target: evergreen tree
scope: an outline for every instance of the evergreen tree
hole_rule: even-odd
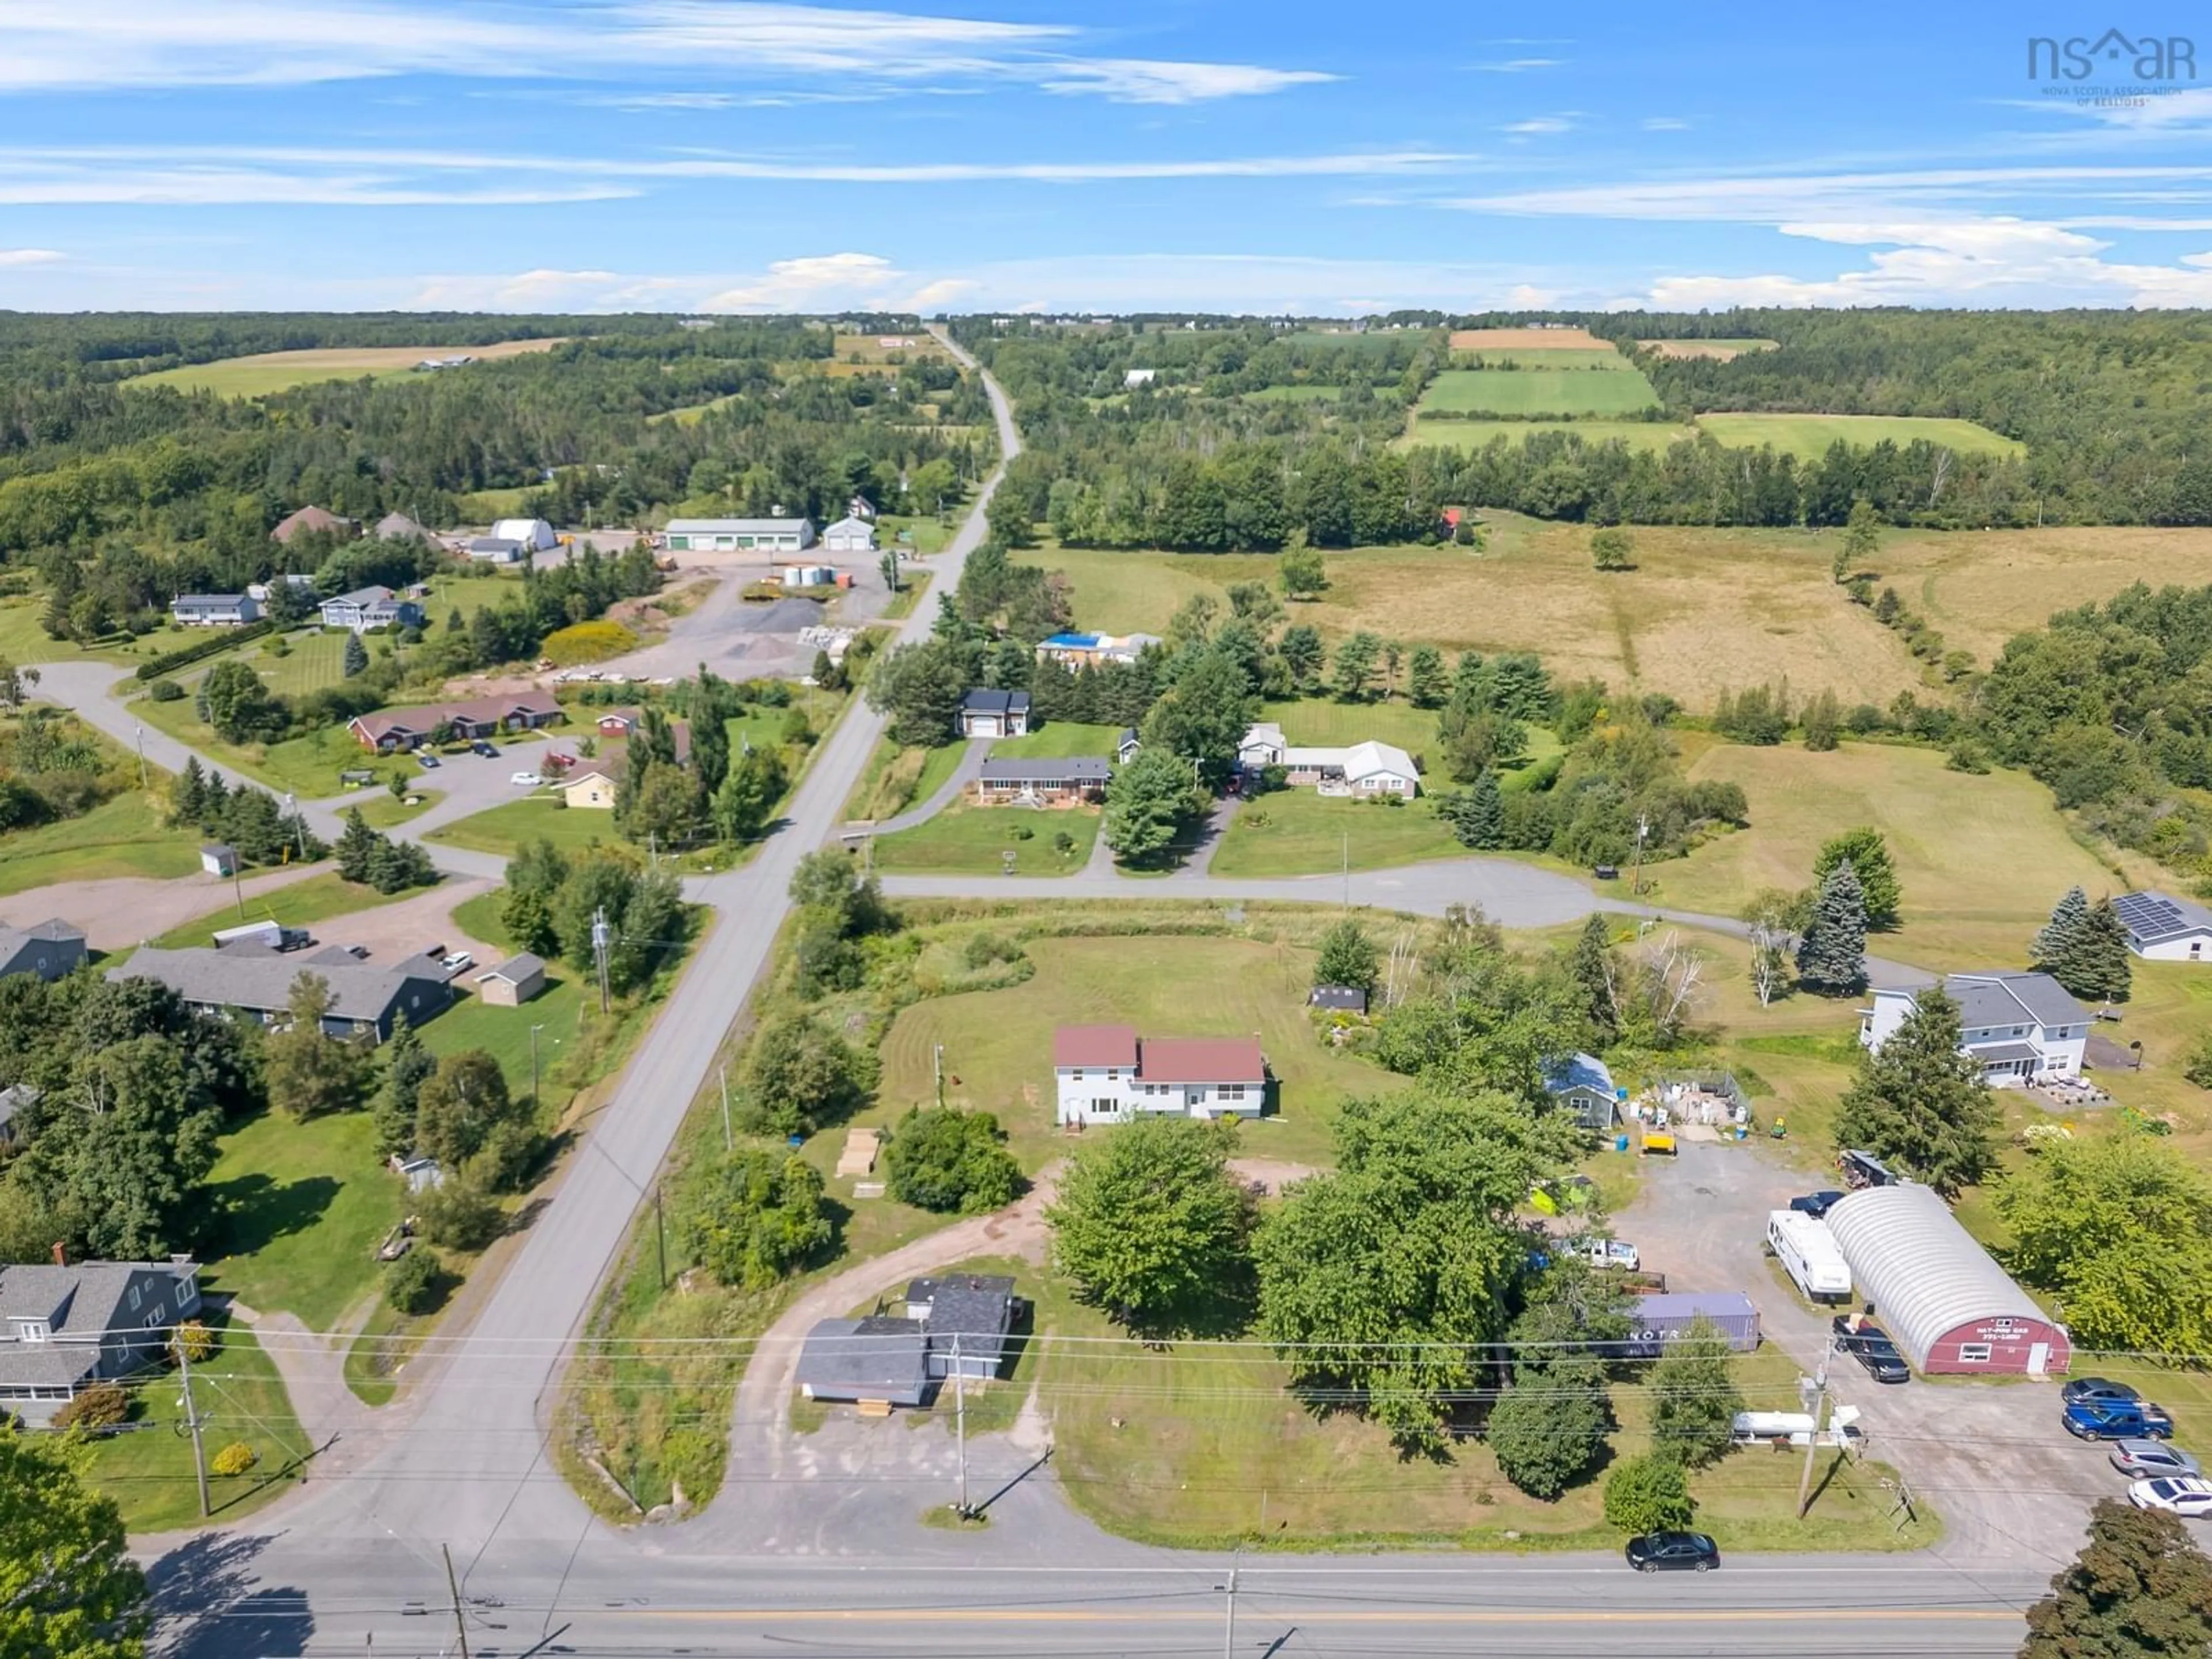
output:
[[[725,717],[719,708],[709,702],[696,710],[690,722],[690,765],[702,794],[710,799],[720,788],[727,775],[730,761],[730,743]]]
[[[1450,695],[1450,683],[1441,653],[1433,646],[1423,645],[1414,648],[1408,662],[1408,699],[1419,708],[1441,708]]]
[[[1618,1016],[1613,997],[1614,968],[1612,958],[1610,931],[1601,914],[1592,914],[1578,937],[1569,962],[1569,972],[1577,987],[1577,1000],[1602,1044],[1617,1035]]]
[[[1800,980],[1808,988],[1827,994],[1851,994],[1863,987],[1866,980],[1865,942],[1866,918],[1863,892],[1852,865],[1847,860],[1837,864],[1823,880],[1798,946],[1796,960]]]
[[[173,823],[196,825],[203,822],[206,814],[207,777],[197,756],[188,756],[185,765],[171,789],[170,816]]]
[[[368,826],[359,809],[349,809],[345,816],[343,830],[336,848],[338,872],[345,881],[366,884],[371,880],[374,860],[386,839]]]
[[[369,665],[369,656],[365,645],[359,634],[349,634],[343,650],[342,672],[344,678],[350,678],[365,672]]]
[[[2108,896],[2092,906],[2087,919],[2082,945],[2083,965],[2079,984],[2067,987],[2077,995],[2099,998],[2110,1001],[2126,1000],[2132,983],[2127,930]]]
[[[2037,933],[2031,945],[2030,963],[2035,969],[2051,974],[2075,995],[2081,994],[2070,981],[2083,957],[2087,937],[2088,906],[2083,889],[2077,885],[2069,889],[2057,903],[2047,923]]]
[[[1734,1419],[1745,1407],[1731,1370],[1731,1354],[1727,1340],[1712,1324],[1699,1317],[1682,1337],[1670,1342],[1650,1373],[1654,1449],[1674,1455],[1684,1466],[1694,1468],[1719,1460],[1731,1445]]]
[[[2212,1645],[2212,1565],[2179,1517],[2164,1511],[2138,1510],[2119,1498],[2103,1498],[2091,1510],[2088,1540],[2075,1560],[2053,1577],[2050,1593],[2027,1613],[2027,1635],[2020,1659],[2199,1659]]]
[[[1993,1135],[1999,1120],[1998,1109],[1983,1079],[1981,1061],[1960,1052],[1962,1030],[1959,1006],[1939,987],[1918,994],[1915,1008],[1881,1046],[1863,1058],[1858,1076],[1843,1097],[1835,1130],[1839,1146],[1864,1148],[1947,1194],[1981,1179],[1993,1164]]]
[[[422,1083],[436,1071],[437,1062],[403,1012],[395,1015],[392,1033],[381,1049],[385,1074],[372,1108],[372,1125],[379,1158],[413,1151],[418,1092]]]
[[[1370,691],[1382,650],[1381,640],[1371,633],[1362,631],[1352,634],[1340,643],[1335,653],[1332,690],[1340,702],[1364,702]]]
[[[1504,816],[1502,794],[1493,773],[1486,768],[1477,773],[1470,787],[1463,793],[1439,796],[1434,808],[1450,826],[1456,839],[1464,846],[1479,849],[1492,849],[1504,845]]]

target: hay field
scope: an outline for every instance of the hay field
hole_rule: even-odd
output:
[[[1559,350],[1569,349],[1615,353],[1614,343],[1595,337],[1584,328],[1504,327],[1453,331],[1449,337],[1449,349],[1455,352],[1540,349]]]
[[[1656,406],[1656,395],[1645,375],[1616,359],[1607,359],[1603,368],[1578,370],[1569,368],[1454,369],[1439,373],[1425,392],[1418,407],[1424,412],[1449,411],[1507,416],[1612,416],[1632,414]]]
[[[1343,397],[1345,389],[1339,386],[1307,383],[1273,386],[1240,394],[1243,400],[1255,402],[1316,402],[1338,400]]]
[[[558,337],[511,341],[481,346],[376,347],[319,349],[257,354],[185,366],[131,378],[124,384],[142,386],[168,385],[186,392],[205,390],[229,398],[256,398],[316,381],[362,378],[391,379],[414,372],[414,365],[427,357],[465,355],[484,361],[548,350],[565,342]]]
[[[910,362],[930,359],[943,359],[946,355],[939,342],[923,330],[876,335],[837,334],[834,338],[834,362],[849,366],[856,355],[864,364],[883,364],[897,356]]]
[[[1953,418],[1863,416],[1738,413],[1710,413],[1698,416],[1698,424],[1725,446],[1748,447],[1767,445],[1804,460],[1818,459],[1837,441],[1854,447],[1870,447],[1887,439],[1901,447],[1919,440],[1966,453],[2021,455],[2026,446],[1973,422]]]
[[[1943,631],[1948,642],[1972,650],[1982,663],[1990,662],[2011,635],[2043,625],[2054,612],[2102,600],[2140,580],[2152,587],[2212,584],[2212,529],[2100,526],[1997,531],[1950,537],[1934,532],[1886,532],[1875,565],[1885,582]]]
[[[1763,338],[1741,337],[1730,338],[1671,340],[1645,339],[1638,343],[1640,347],[1658,356],[1678,359],[1709,359],[1724,362],[1751,352],[1778,349],[1778,342]]]
[[[2078,884],[2092,895],[2124,890],[2134,877],[2152,881],[2152,866],[2115,853],[2118,871],[2075,842],[2045,787],[2021,774],[2002,771],[1978,776],[1948,770],[1941,752],[1899,745],[1848,743],[1834,752],[1817,755],[1795,744],[1757,749],[1721,743],[1707,750],[1689,769],[1692,778],[1735,781],[1746,790],[1752,823],[1749,830],[1711,842],[1686,858],[1655,866],[1661,903],[1729,915],[1760,888],[1804,886],[1820,844],[1841,829],[1871,823],[1887,836],[1903,888],[1902,927],[1869,939],[1873,952],[1934,969],[2021,967],[2029,938],[2067,887]]]
[[[1577,421],[1529,421],[1422,419],[1416,414],[1406,435],[1397,441],[1401,448],[1431,445],[1473,452],[1501,437],[1512,444],[1539,433],[1566,431],[1577,434],[1588,444],[1595,445],[1618,440],[1633,449],[1662,452],[1674,442],[1696,440],[1696,428],[1660,422],[1587,420]]]

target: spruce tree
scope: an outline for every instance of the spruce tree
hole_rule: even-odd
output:
[[[2108,896],[2092,906],[2086,919],[2081,947],[2083,966],[2081,988],[2068,987],[2078,995],[2098,997],[2112,1002],[2127,1000],[2132,985],[2127,931]]]
[[[1830,994],[1852,994],[1863,988],[1866,980],[1865,944],[1866,916],[1863,893],[1852,864],[1847,859],[1833,866],[1822,882],[1796,955],[1800,981],[1809,989]]]
[[[2048,922],[2036,934],[2031,945],[2030,960],[2033,969],[2051,974],[2065,985],[2080,956],[2087,920],[2088,906],[2083,889],[2077,885],[2069,889],[2054,908]]]
[[[1983,1079],[1981,1061],[1960,1051],[1962,1028],[1960,1007],[1940,987],[1919,994],[1913,1011],[1863,1062],[1858,1077],[1843,1097],[1835,1130],[1838,1146],[1865,1148],[1946,1194],[1983,1178],[1994,1162],[1993,1138],[2000,1113]]]
[[[362,884],[370,883],[375,872],[377,855],[386,839],[368,825],[359,809],[351,809],[345,815],[344,826],[337,846],[337,864],[343,880]]]
[[[342,672],[344,678],[352,678],[366,672],[369,665],[369,655],[359,634],[349,634],[344,644],[342,659]]]
[[[1579,935],[1569,963],[1569,971],[1577,986],[1578,998],[1601,1042],[1617,1035],[1618,1018],[1614,1003],[1610,931],[1601,914],[1592,914]]]
[[[1504,844],[1504,819],[1502,795],[1495,774],[1486,767],[1478,774],[1468,791],[1467,829],[1461,837],[1470,846],[1492,849]]]

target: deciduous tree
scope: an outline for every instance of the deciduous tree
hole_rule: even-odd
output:
[[[824,1187],[821,1174],[800,1157],[742,1148],[714,1164],[690,1207],[688,1244],[693,1259],[708,1267],[723,1284],[749,1290],[764,1289],[800,1268],[829,1244],[834,1232],[823,1202]]]
[[[1653,1365],[1650,1377],[1654,1446],[1689,1468],[1717,1462],[1730,1447],[1734,1418],[1745,1406],[1734,1376],[1727,1340],[1717,1328],[1700,1316],[1680,1337],[1668,1342],[1662,1357]]]
[[[1656,1450],[1617,1463],[1608,1474],[1604,1489],[1604,1515],[1608,1524],[1632,1534],[1686,1528],[1692,1521],[1695,1506],[1688,1491],[1686,1474],[1679,1460],[1664,1452]]]
[[[826,1125],[842,1120],[866,1104],[875,1082],[874,1061],[822,1023],[805,1014],[789,1014],[770,1021],[756,1035],[742,1069],[744,1126],[750,1132],[777,1136],[814,1133]]]
[[[67,1441],[0,1426],[0,1652],[28,1659],[141,1659],[147,1626],[145,1576],[128,1552],[125,1529],[115,1499],[88,1486],[90,1449]]]
[[[2053,1577],[2050,1593],[2028,1610],[2021,1659],[2198,1659],[2212,1644],[2212,1565],[2179,1518],[2167,1512],[2137,1510],[2118,1498],[2100,1498],[2090,1513],[2088,1540],[2074,1561]]]
[[[1345,986],[1371,992],[1376,979],[1378,963],[1375,945],[1357,921],[1347,917],[1333,925],[1321,940],[1314,969],[1314,986]]]
[[[1245,1280],[1251,1212],[1249,1198],[1227,1168],[1235,1131],[1231,1123],[1148,1115],[1085,1143],[1070,1161],[1046,1218],[1052,1231],[1052,1261],[1083,1297],[1137,1331],[1160,1334],[1206,1323],[1224,1300],[1234,1300]]]
[[[994,1114],[948,1108],[911,1109],[893,1128],[884,1158],[889,1191],[897,1200],[931,1211],[985,1214],[1012,1202],[1024,1185],[1019,1165],[1006,1149],[1006,1135]]]
[[[1170,848],[1183,823],[1199,811],[1202,804],[1185,760],[1147,744],[1127,763],[1116,770],[1109,784],[1102,832],[1109,848],[1124,862],[1139,865],[1158,860]]]
[[[1874,931],[1894,927],[1899,919],[1901,903],[1901,888],[1886,839],[1879,830],[1863,825],[1843,832],[1824,842],[1814,862],[1813,875],[1817,886],[1840,864],[1850,862],[1861,892],[1866,926]]]
[[[1278,580],[1286,598],[1295,601],[1316,599],[1328,586],[1325,562],[1320,550],[1310,548],[1286,548],[1278,557]]]
[[[264,1066],[270,1102],[295,1119],[305,1120],[360,1106],[368,1080],[368,1052],[359,1045],[328,1036],[321,1024],[336,1004],[329,982],[319,975],[304,971],[295,978],[289,996],[287,1026],[270,1036],[264,1045]]]

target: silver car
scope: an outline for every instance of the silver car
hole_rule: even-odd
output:
[[[2163,1441],[2144,1438],[2118,1440],[2111,1446],[2109,1455],[2112,1467],[2125,1476],[2138,1480],[2172,1477],[2194,1477],[2202,1473],[2198,1460],[2188,1452]]]

